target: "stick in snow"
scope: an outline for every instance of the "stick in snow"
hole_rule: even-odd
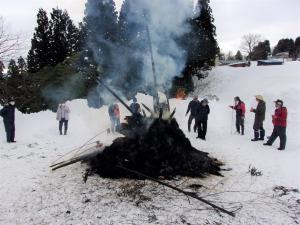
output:
[[[170,188],[184,194],[198,200],[220,211],[233,217],[235,217],[235,214],[210,202],[209,201],[202,198],[193,193],[187,192],[178,188],[163,182],[158,180],[154,178],[136,171],[120,166],[117,166],[117,168],[121,169],[139,176],[153,181],[158,183],[162,185]]]

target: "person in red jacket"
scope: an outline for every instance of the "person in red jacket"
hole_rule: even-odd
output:
[[[264,145],[271,146],[274,142],[279,135],[280,141],[280,148],[279,146],[278,150],[284,150],[286,145],[286,137],[287,117],[287,108],[283,106],[283,101],[281,100],[277,100],[273,103],[275,103],[276,110],[275,108],[275,113],[276,114],[272,115],[272,120],[274,127],[271,137],[269,139]]]
[[[239,134],[244,135],[244,122],[246,109],[245,104],[237,95],[234,99],[235,105],[233,106],[228,106],[231,108],[235,110],[236,112],[236,129]]]

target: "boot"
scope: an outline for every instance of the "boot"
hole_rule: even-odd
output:
[[[271,146],[273,145],[267,142],[262,145],[267,146]]]
[[[64,135],[67,135],[67,130],[65,130],[64,133]]]
[[[279,150],[284,150],[286,149],[281,147],[279,148],[277,149]]]
[[[259,140],[258,138],[254,138],[250,140],[254,142],[256,141],[260,141]]]

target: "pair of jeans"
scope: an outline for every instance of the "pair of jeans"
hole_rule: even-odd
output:
[[[67,120],[63,118],[59,121],[59,131],[61,136],[62,134],[62,129],[64,125],[64,134],[66,135],[67,134],[68,126],[68,120]]]

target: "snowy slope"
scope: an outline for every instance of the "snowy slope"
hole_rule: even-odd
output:
[[[194,133],[187,133],[187,119],[185,113],[189,99],[185,101],[173,99],[171,103],[172,108],[177,107],[176,117],[180,125],[195,147],[207,152],[225,163],[223,177],[212,176],[204,179],[181,178],[177,181],[167,181],[186,190],[192,184],[201,184],[202,188],[197,190],[200,195],[230,210],[236,210],[236,218],[217,213],[201,203],[147,181],[113,180],[100,178],[96,176],[89,178],[86,184],[81,180],[85,169],[85,165],[78,164],[53,172],[48,168],[52,162],[72,149],[81,145],[93,136],[110,127],[106,106],[98,110],[88,108],[85,100],[76,100],[69,103],[72,112],[70,122],[70,131],[68,136],[59,136],[54,113],[48,111],[30,115],[16,114],[17,144],[5,144],[4,129],[0,125],[0,198],[0,224],[134,224],[278,224],[299,224],[300,204],[295,200],[300,199],[299,193],[289,192],[282,197],[278,191],[272,190],[276,186],[283,186],[289,188],[300,188],[300,144],[298,131],[300,127],[299,109],[300,105],[300,62],[291,62],[281,66],[240,68],[222,67],[215,68],[207,79],[198,83],[196,92],[201,96],[212,94],[218,96],[219,101],[210,101],[211,113],[209,117],[207,141],[199,141]],[[267,102],[267,118],[265,122],[267,134],[272,130],[271,118],[274,108],[272,101],[278,98],[282,98],[289,110],[288,127],[288,141],[286,151],[281,152],[276,150],[278,142],[272,147],[263,147],[261,142],[251,144],[253,115],[249,111],[250,106],[254,104],[254,94],[262,94]],[[248,111],[246,115],[246,136],[231,135],[232,110],[228,106],[237,94],[245,101]],[[104,133],[96,138],[108,145],[117,136]],[[256,177],[250,175],[247,170],[250,165],[261,171],[263,175]],[[138,100],[151,106],[151,96],[138,95]],[[129,113],[121,107],[122,116]]]

